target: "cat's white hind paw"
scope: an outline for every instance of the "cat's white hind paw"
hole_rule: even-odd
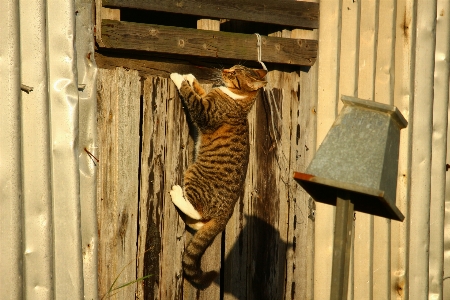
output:
[[[203,218],[200,214],[193,206],[189,201],[184,198],[182,188],[178,185],[174,185],[171,190],[170,193],[172,201],[182,212],[192,219],[197,220],[199,220]]]
[[[195,79],[194,75],[190,74],[185,75],[183,76],[185,80],[187,80],[192,88],[193,84],[193,83],[196,78]]]
[[[177,73],[171,73],[170,77],[171,79],[175,84],[178,89],[180,89],[183,81],[185,80],[183,75],[181,75]]]
[[[188,218],[186,222],[187,225],[191,228],[198,231],[199,230],[203,227],[205,223],[201,221],[196,221],[189,218]]]

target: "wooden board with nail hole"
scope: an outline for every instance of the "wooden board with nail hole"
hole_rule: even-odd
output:
[[[101,31],[101,37],[104,48],[137,51],[144,53],[175,54],[182,56],[188,56],[214,58],[242,60],[257,61],[257,35],[206,30],[138,23],[124,22],[113,20],[102,20]],[[314,64],[316,59],[318,44],[318,40],[300,39],[292,39],[262,36],[262,61],[269,63],[276,63],[294,65],[310,66]]]

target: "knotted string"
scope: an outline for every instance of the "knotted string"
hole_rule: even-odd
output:
[[[262,47],[261,36],[257,33],[255,33],[255,34],[257,38],[257,50],[258,62],[262,65],[263,69],[267,71],[267,69],[265,65],[262,61],[262,50],[261,45]]]

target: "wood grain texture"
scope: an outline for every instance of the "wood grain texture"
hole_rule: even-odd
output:
[[[289,207],[290,222],[288,232],[288,240],[297,245],[288,250],[287,274],[286,281],[286,299],[313,299],[314,287],[314,254],[315,202],[306,191],[297,184],[293,189],[293,194],[298,195],[291,203]],[[299,100],[293,102],[291,110],[292,134],[296,137],[291,140],[291,160],[290,167],[292,172],[300,170],[305,170],[313,158],[316,152],[317,104],[317,75],[318,65],[316,64],[309,68],[305,68],[300,71],[299,86]],[[291,37],[296,38],[311,38],[316,39],[318,35],[318,30],[299,30],[297,29],[292,31]]]
[[[257,39],[255,35],[214,31],[137,23],[123,22],[111,20],[102,20],[102,40],[106,48],[142,51],[156,53],[166,53],[193,56],[257,61]],[[310,66],[315,63],[318,44],[317,40],[279,38],[262,36],[262,58],[263,62]]]
[[[99,163],[97,200],[98,218],[99,246],[98,254],[99,290],[100,297],[105,295],[117,277],[119,277],[114,287],[133,281],[136,277],[135,259],[136,255],[136,233],[137,221],[139,150],[140,81],[137,71],[127,71],[120,68],[113,70],[99,70],[97,83],[98,101],[98,117]],[[135,294],[134,285],[118,290],[111,299],[131,299]]]
[[[142,134],[141,175],[140,185],[141,189],[138,248],[138,276],[152,275],[150,279],[138,284],[138,299],[182,299],[182,278],[181,261],[185,240],[185,227],[170,199],[169,192],[173,184],[179,184],[188,160],[187,151],[183,149],[187,143],[188,133],[187,127],[182,109],[178,102],[176,89],[169,80],[156,77],[149,77],[144,82]]]
[[[248,0],[244,1],[240,0],[217,0],[213,1],[203,0],[182,1],[170,0],[161,1],[155,0],[103,0],[103,5],[113,7],[123,7],[157,11],[195,15],[211,18],[240,20],[290,26],[308,28],[318,28],[319,22],[319,4],[315,3],[296,1],[279,0],[275,1],[269,0]]]
[[[96,29],[94,33],[95,34],[95,38],[97,43],[100,47],[104,47],[104,45],[101,38],[101,33],[102,13],[102,0],[94,0],[95,2],[95,27]]]
[[[169,78],[170,74],[176,72],[182,74],[192,74],[201,82],[207,82],[211,83],[212,79],[216,77],[218,71],[212,67],[206,67],[201,65],[201,62],[194,64],[184,61],[176,60],[170,61],[166,61],[153,57],[152,58],[133,55],[132,57],[122,57],[112,56],[111,53],[105,54],[97,52],[95,54],[95,60],[99,68],[112,69],[116,67],[124,67],[122,68],[137,70],[141,77],[160,76],[160,77]]]

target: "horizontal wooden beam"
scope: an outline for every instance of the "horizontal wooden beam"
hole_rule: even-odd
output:
[[[111,20],[102,20],[102,39],[106,48],[121,49],[174,54],[214,58],[235,59],[245,61],[257,61],[257,35],[213,31],[137,23],[123,22]],[[316,40],[294,39],[261,36],[262,62],[312,66],[316,60],[318,43]]]
[[[194,15],[211,18],[240,20],[305,28],[317,29],[319,25],[319,3],[297,1],[279,0],[216,0],[212,1],[208,0],[191,0],[187,1],[179,0],[103,0],[103,5],[110,7],[131,8]]]

